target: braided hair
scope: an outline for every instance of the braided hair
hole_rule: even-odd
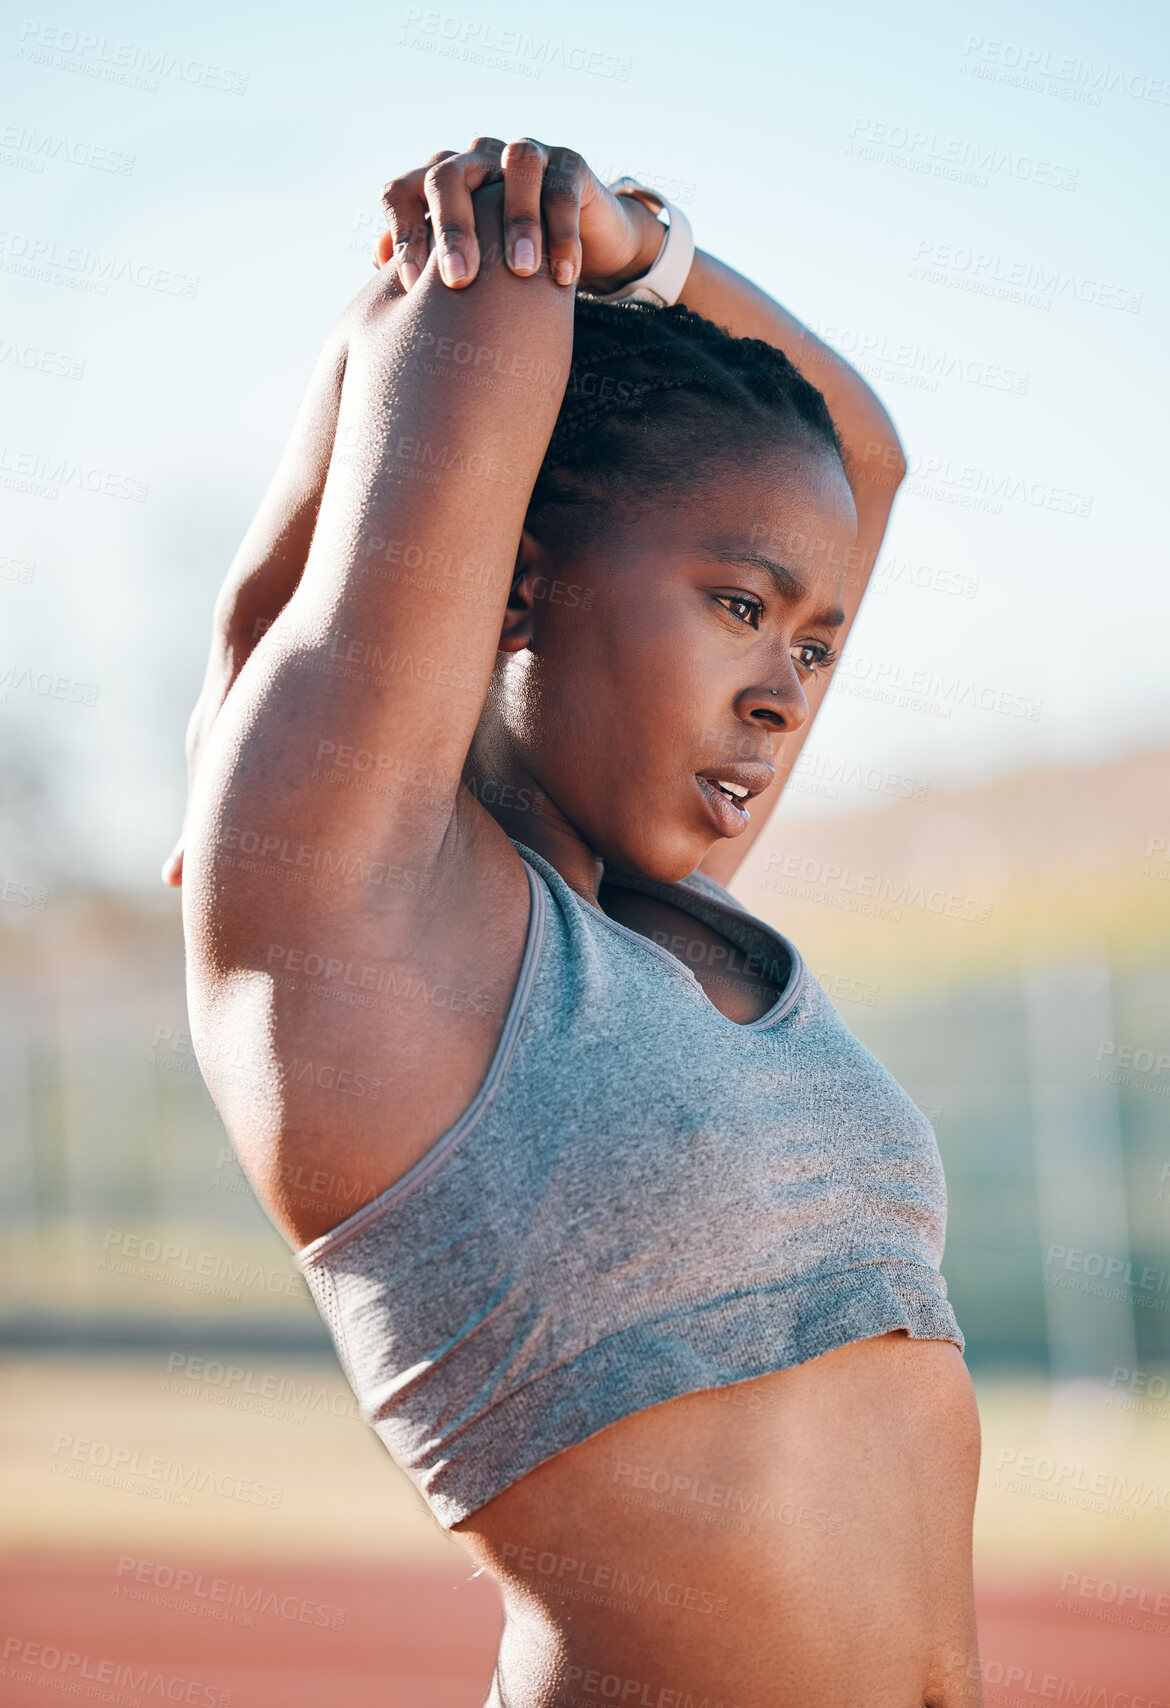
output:
[[[632,515],[649,490],[684,488],[728,461],[752,457],[768,442],[829,451],[844,463],[843,447],[821,392],[805,379],[783,353],[762,339],[738,337],[680,305],[606,304],[578,295],[575,305],[572,366],[560,409],[529,505],[527,525],[539,534],[573,520],[583,509],[620,518]]]

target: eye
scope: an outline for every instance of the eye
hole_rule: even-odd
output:
[[[792,647],[791,652],[799,667],[813,674],[832,665],[838,657],[838,652],[819,642],[799,642]]]
[[[727,608],[739,607],[733,613],[741,621],[758,630],[764,607],[760,601],[743,595],[715,595],[715,600]],[[747,612],[746,616],[740,613]]]

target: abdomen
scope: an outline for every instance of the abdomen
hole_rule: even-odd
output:
[[[500,1658],[500,1700],[519,1708],[611,1701],[662,1708],[691,1699],[752,1708],[941,1708],[977,1702],[970,1528],[978,1470],[978,1424],[969,1377],[955,1345],[910,1339],[899,1333],[852,1344],[789,1371],[690,1395],[632,1415],[542,1465],[468,1518],[453,1531],[502,1585],[509,1619]]]

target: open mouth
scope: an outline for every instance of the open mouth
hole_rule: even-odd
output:
[[[746,786],[723,780],[714,780],[712,786],[718,789],[734,802],[741,805],[748,797],[750,792]],[[742,809],[747,812],[746,806]]]
[[[775,778],[775,770],[771,763],[761,758],[748,761],[739,759],[723,761],[695,774],[708,809],[721,833],[726,836],[736,836],[744,830],[750,819],[749,802],[757,795],[765,791]]]
[[[735,836],[745,829],[750,819],[750,813],[746,803],[752,792],[745,786],[730,780],[696,774],[696,779],[707,803],[707,808],[721,834],[725,836]]]

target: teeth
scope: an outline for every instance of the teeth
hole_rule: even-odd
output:
[[[718,786],[719,788],[737,798],[741,798],[747,796],[749,792],[748,788],[744,786],[722,780],[718,780]]]

